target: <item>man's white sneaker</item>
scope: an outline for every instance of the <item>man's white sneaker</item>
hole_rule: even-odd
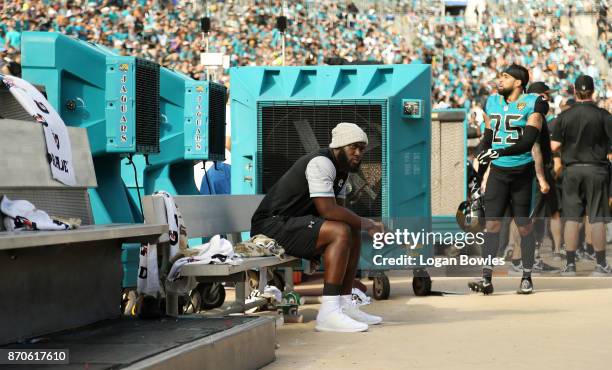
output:
[[[340,310],[336,310],[323,315],[320,314],[317,316],[315,330],[323,332],[360,332],[368,330],[368,325],[354,320],[345,314]]]
[[[370,325],[374,325],[378,324],[382,322],[382,318],[378,316],[368,314],[360,310],[360,306],[357,302],[353,301],[351,295],[342,295],[340,301],[341,308],[343,312],[356,321],[364,323]]]
[[[351,301],[350,302],[342,301],[342,309],[345,314],[354,320],[363,323],[370,325],[375,325],[380,324],[383,320],[381,317],[369,314],[364,312],[360,310],[359,306],[355,303]]]

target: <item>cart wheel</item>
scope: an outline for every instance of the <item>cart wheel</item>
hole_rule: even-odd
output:
[[[375,299],[380,300],[388,300],[390,293],[390,284],[388,276],[382,274],[374,277],[373,282],[373,295]]]
[[[221,283],[214,282],[216,283],[200,283],[196,288],[200,294],[200,305],[201,309],[212,309],[217,308],[222,306],[225,300],[225,290]]]
[[[426,270],[415,270],[412,285],[415,296],[427,296],[431,294],[432,281],[429,275]]]
[[[197,313],[201,310],[202,300],[202,296],[200,290],[196,288],[191,291],[189,296],[189,300],[185,299],[180,303],[183,303],[182,309],[183,313]]]

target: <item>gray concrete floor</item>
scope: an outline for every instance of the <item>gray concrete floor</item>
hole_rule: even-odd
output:
[[[300,308],[305,320],[304,324],[285,324],[277,329],[280,348],[276,352],[277,360],[265,369],[488,369],[612,369],[612,278],[589,278],[533,277],[536,293],[528,296],[521,296],[514,294],[521,278],[497,277],[494,282],[496,292],[492,297],[470,293],[466,284],[470,278],[434,277],[433,289],[461,293],[452,295],[423,297],[415,297],[411,288],[411,275],[406,272],[395,272],[391,278],[391,298],[386,301],[375,301],[363,310],[382,316],[386,321],[364,333],[320,333],[313,331],[318,305],[307,305]]]

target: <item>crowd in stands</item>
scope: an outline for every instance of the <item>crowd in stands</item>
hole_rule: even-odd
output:
[[[608,12],[609,11],[609,7],[606,3],[600,7],[598,14],[597,27],[598,41],[598,45],[599,49],[606,60],[607,60],[608,64],[612,65],[612,23],[610,20]]]
[[[212,30],[208,38],[201,34],[199,20],[203,12],[200,2],[177,0],[74,0],[70,1],[30,0],[16,0],[4,3],[0,17],[0,72],[18,74],[21,33],[28,30],[55,31],[114,48],[120,53],[144,57],[199,79],[203,77],[204,69],[200,64],[200,52],[204,51],[208,40],[209,50],[231,56],[230,66],[281,64],[281,33],[276,29],[275,17],[284,12],[289,21],[286,36],[286,65],[322,65],[331,58],[343,58],[349,61],[367,60],[388,63],[432,63],[434,82],[432,97],[436,108],[479,106],[492,89],[491,83],[499,69],[513,62],[527,66],[532,72],[532,81],[545,81],[561,95],[570,94],[569,87],[579,73],[586,73],[596,78],[598,100],[608,109],[612,109],[612,81],[603,82],[599,69],[581,48],[573,34],[561,31],[560,16],[581,9],[567,5],[573,2],[544,0],[497,2],[479,9],[478,22],[469,26],[463,17],[440,17],[430,2],[418,1],[419,7],[415,9],[413,0],[400,1],[388,11],[382,11],[372,3],[358,2],[359,7],[352,3],[323,0],[288,1],[284,9],[280,0],[256,1],[209,1],[207,10],[212,20]],[[494,12],[494,6],[514,6],[518,11]],[[601,49],[610,62],[610,42],[607,38]],[[222,83],[229,83],[228,72],[216,75]]]

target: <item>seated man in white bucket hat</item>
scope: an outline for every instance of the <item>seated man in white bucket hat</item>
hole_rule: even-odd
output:
[[[362,229],[372,235],[382,230],[382,224],[360,217],[344,206],[347,180],[349,173],[358,171],[368,140],[366,133],[356,124],[341,122],[332,131],[332,141],[328,148],[302,156],[293,165],[268,192],[252,218],[251,234],[263,234],[274,239],[285,248],[286,254],[310,260],[319,255],[323,254],[325,271],[322,303],[317,317],[316,330],[321,331],[354,332],[367,330],[368,326],[382,322],[381,318],[361,311],[351,300],[351,292],[356,274],[361,244],[360,233]]]

